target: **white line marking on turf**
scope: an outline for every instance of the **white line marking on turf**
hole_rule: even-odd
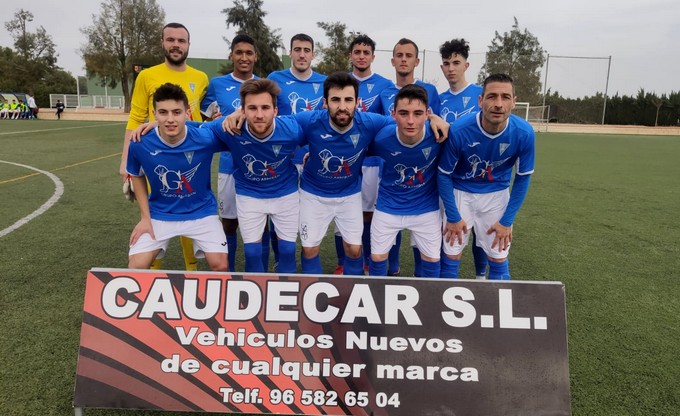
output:
[[[64,190],[64,186],[60,179],[55,175],[49,172],[38,169],[30,166],[17,163],[0,160],[0,163],[4,163],[13,165],[36,171],[49,177],[55,183],[55,191],[51,198],[35,211],[27,216],[19,220],[12,225],[0,231],[0,238],[14,231],[45,212],[53,206],[62,197]]]
[[[47,128],[47,129],[27,131],[6,132],[0,133],[0,135],[22,134],[27,133],[51,132],[55,131],[64,130],[78,129],[94,127],[114,126],[115,125],[125,124],[125,122],[117,122],[119,123],[114,123],[100,124],[83,126],[69,127],[64,127],[51,129]]]

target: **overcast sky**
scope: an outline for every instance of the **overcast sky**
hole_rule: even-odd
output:
[[[547,86],[563,95],[575,97],[604,92],[607,80],[608,59],[555,58],[561,56],[611,58],[608,95],[620,94],[633,95],[640,89],[661,94],[680,90],[680,55],[677,50],[680,39],[680,3],[676,0],[562,0],[544,1],[530,0],[522,2],[493,0],[478,3],[437,0],[405,1],[401,0],[383,1],[351,0],[339,1],[265,0],[266,24],[273,29],[279,28],[286,45],[294,34],[304,32],[323,43],[328,43],[316,22],[343,22],[349,30],[366,33],[376,41],[378,50],[390,50],[399,38],[406,37],[415,41],[421,49],[428,51],[416,71],[417,77],[436,84],[441,91],[447,86],[439,68],[438,48],[445,40],[462,37],[470,42],[471,50],[468,80],[475,82],[486,51],[496,32],[510,31],[516,16],[521,28],[526,28],[537,37],[541,45],[550,55]],[[85,40],[78,28],[91,25],[93,14],[98,14],[101,2],[90,0],[32,0],[28,2],[5,2],[0,11],[0,46],[12,46],[12,40],[3,26],[21,6],[36,16],[28,29],[33,32],[42,24],[58,46],[58,65],[75,75],[84,75],[84,64],[77,51]],[[157,0],[166,12],[166,20],[184,23],[191,32],[190,57],[223,58],[228,54],[228,46],[222,38],[233,38],[234,28],[227,29],[222,9],[233,6],[232,0],[201,0],[194,2],[175,0]],[[373,69],[392,80],[395,72],[389,62],[390,52],[377,52]]]

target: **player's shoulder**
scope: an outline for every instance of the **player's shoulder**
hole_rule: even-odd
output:
[[[207,83],[208,81],[208,77],[206,73],[205,72],[195,68],[188,65],[187,65],[185,70],[188,75],[194,78],[200,79],[204,79]]]
[[[529,122],[522,118],[514,114],[511,114],[508,120],[509,125],[513,130],[518,131],[524,133],[525,136],[534,137],[535,135],[533,127]]]
[[[289,69],[284,69],[282,70],[274,71],[268,74],[267,78],[271,80],[278,81],[276,80],[288,79],[292,78],[292,74],[291,74]]]
[[[327,75],[322,74],[315,71],[312,71],[311,77],[307,79],[307,82],[312,82],[310,83],[319,82],[323,82],[326,80],[327,76]]]
[[[478,128],[479,124],[479,119],[482,113],[478,112],[464,115],[456,119],[451,125],[452,131],[456,131],[461,130],[468,128]]]

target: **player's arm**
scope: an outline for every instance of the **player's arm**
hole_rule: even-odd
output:
[[[153,240],[155,237],[151,222],[150,212],[147,189],[146,178],[145,176],[132,176],[131,178],[133,186],[136,190],[136,198],[140,213],[140,220],[131,233],[129,245],[133,246],[143,234],[148,233]]]
[[[141,71],[137,78],[132,94],[131,101],[131,107],[126,128],[120,166],[119,173],[124,180],[127,175],[126,166],[128,157],[130,140],[132,136],[132,132],[143,123],[145,123],[149,115],[148,98],[146,94],[145,81],[146,75],[145,71]]]
[[[222,121],[222,127],[224,131],[232,135],[240,134],[242,126],[245,120],[245,116],[241,108],[237,108],[233,113],[226,117]]]
[[[500,220],[487,230],[487,234],[496,233],[492,244],[492,248],[498,246],[500,250],[507,250],[512,240],[512,226],[516,215],[521,207],[528,192],[530,181],[530,174],[525,175],[515,175],[507,207],[503,215]]]
[[[443,154],[439,163],[437,178],[437,182],[439,194],[444,206],[446,219],[446,223],[442,231],[445,242],[451,245],[457,240],[462,243],[463,234],[468,232],[467,224],[462,218],[458,210],[457,205],[455,200],[453,183],[451,177],[457,161],[456,152],[452,142],[447,142],[443,149]]]
[[[437,115],[430,113],[428,117],[429,122],[437,143],[441,143],[445,141],[449,136],[450,124],[443,119]]]

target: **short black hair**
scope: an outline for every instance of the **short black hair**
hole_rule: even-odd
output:
[[[467,60],[469,55],[470,48],[468,43],[465,39],[461,38],[459,39],[455,39],[448,41],[441,45],[440,49],[439,49],[442,59],[449,59],[454,53],[463,57]]]
[[[328,76],[324,82],[324,88],[323,95],[324,99],[328,100],[329,90],[333,88],[343,89],[348,86],[353,86],[355,93],[355,99],[358,98],[358,90],[359,84],[355,77],[346,72],[334,72]]]
[[[376,46],[375,41],[374,41],[368,36],[364,34],[360,34],[354,38],[351,42],[349,46],[349,53],[351,53],[355,45],[359,45],[362,44],[366,45],[370,47],[372,52],[375,52],[375,48]]]
[[[241,43],[247,43],[255,47],[255,42],[253,38],[247,34],[243,33],[240,33],[235,36],[231,41],[230,50],[233,51],[236,44]]]
[[[405,38],[401,38],[395,45],[393,49],[393,56],[395,51],[395,50],[398,45],[406,45],[410,44],[414,46],[416,51],[416,56],[418,56],[419,50],[419,49],[416,43],[413,41],[409,39]]]
[[[165,28],[173,28],[177,29],[179,28],[184,29],[187,33],[187,40],[190,41],[190,34],[188,30],[183,24],[175,22],[170,22],[165,25],[162,30],[162,39]]]
[[[165,83],[157,88],[153,95],[153,100],[154,108],[158,102],[170,100],[177,101],[182,101],[184,105],[188,110],[189,104],[187,96],[184,90],[178,85],[170,83]]]
[[[503,73],[494,73],[486,77],[483,82],[483,88],[482,95],[483,97],[487,84],[493,82],[510,83],[513,88],[513,96],[514,94],[514,82],[511,76],[507,74]]]
[[[429,107],[429,103],[427,91],[422,86],[415,84],[409,84],[400,88],[394,100],[394,107],[396,111],[397,104],[400,100],[405,99],[410,102],[415,100],[421,102],[425,105],[425,109]]]
[[[312,51],[314,51],[314,42],[311,36],[308,35],[303,33],[298,33],[291,38],[290,45],[291,50],[292,50],[294,41],[299,41],[310,42],[312,46]]]

